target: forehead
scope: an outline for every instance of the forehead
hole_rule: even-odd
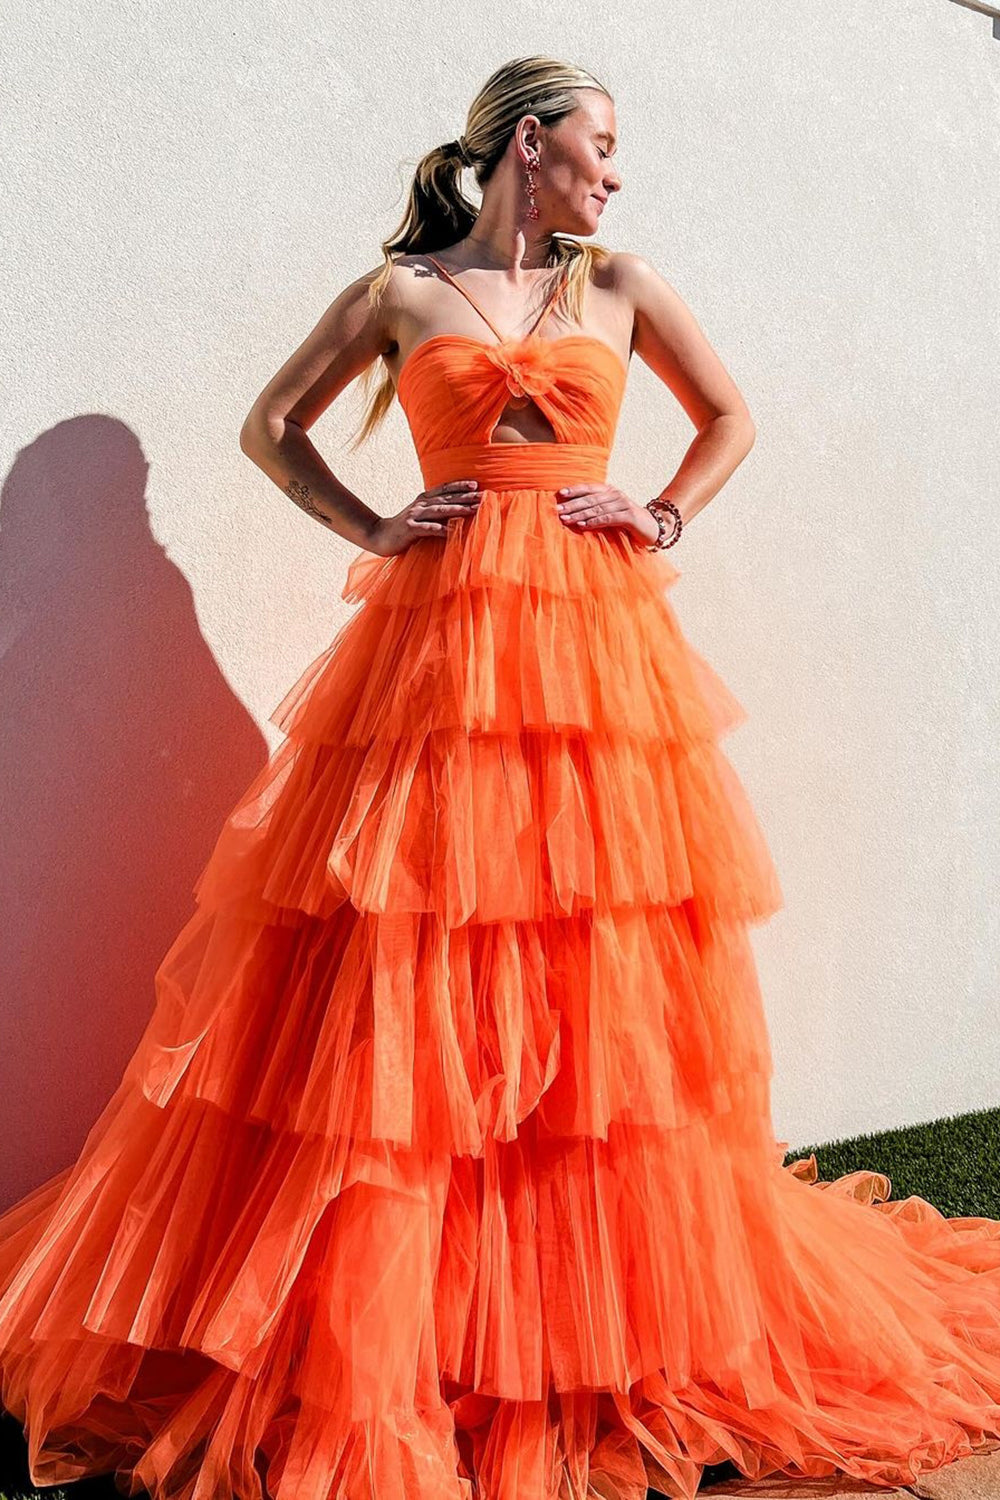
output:
[[[597,137],[606,139],[613,146],[616,141],[616,124],[614,104],[610,98],[599,90],[585,89],[578,92],[579,106],[573,117],[575,122],[580,128]]]

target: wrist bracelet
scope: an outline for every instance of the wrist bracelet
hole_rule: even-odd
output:
[[[656,540],[648,545],[646,550],[653,551],[663,550],[675,544],[681,535],[683,522],[677,506],[665,497],[657,497],[645,503],[646,507],[657,521],[658,533]],[[673,518],[673,533],[668,535],[668,528],[661,511],[671,511]]]

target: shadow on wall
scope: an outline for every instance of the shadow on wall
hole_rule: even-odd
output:
[[[77,1157],[90,1126],[116,1086],[154,1007],[154,970],[194,907],[193,884],[233,803],[267,758],[266,739],[228,685],[199,629],[190,586],[151,534],[145,500],[148,466],[134,433],[114,418],[93,415],[62,422],[20,452],[0,495],[0,913],[0,1209]]]

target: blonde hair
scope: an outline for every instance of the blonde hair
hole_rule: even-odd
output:
[[[475,223],[478,210],[461,191],[461,168],[470,165],[480,189],[488,182],[520,119],[526,114],[535,114],[543,125],[551,126],[577,108],[576,89],[597,89],[611,97],[609,90],[585,69],[539,55],[508,61],[489,77],[469,107],[464,135],[430,150],[419,161],[410,190],[406,211],[394,235],[381,243],[385,264],[368,284],[369,306],[378,306],[388,284],[396,257],[410,253],[432,252],[465,237]],[[580,318],[584,290],[595,265],[606,260],[610,253],[603,245],[553,236],[547,266],[567,265],[565,295],[570,317]],[[361,381],[367,398],[362,422],[352,449],[365,442],[385,418],[396,391],[388,373],[382,366],[382,380],[373,395],[369,394],[379,362],[375,361],[364,370]]]

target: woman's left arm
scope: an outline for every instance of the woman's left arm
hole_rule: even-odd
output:
[[[752,448],[757,430],[741,392],[678,292],[641,256],[620,252],[615,258],[620,267],[622,293],[630,297],[633,310],[633,350],[669,388],[698,430],[674,476],[658,494],[676,504],[684,522],[688,522],[716,495]]]
[[[752,448],[755,438],[755,426],[742,395],[695,318],[676,290],[642,257],[628,252],[616,252],[612,258],[616,290],[632,310],[632,349],[671,390],[698,430],[673,478],[655,496],[672,501],[686,524],[718,493]],[[634,503],[618,493],[618,507],[611,506],[612,494],[597,496],[598,485],[571,486],[561,493],[560,513],[568,524],[624,524],[647,543],[658,536],[657,524],[643,503]]]

